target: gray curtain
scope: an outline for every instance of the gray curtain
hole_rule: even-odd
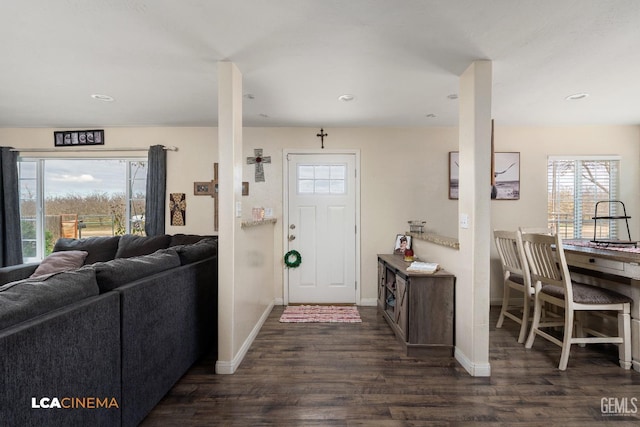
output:
[[[165,206],[166,184],[166,152],[163,145],[155,145],[150,147],[148,154],[147,183],[146,186],[145,231],[148,236],[152,236],[165,234]]]
[[[23,263],[20,222],[19,201],[18,172],[17,163],[18,153],[14,151],[9,147],[0,147],[0,200],[2,200],[2,207],[0,211],[0,236],[2,241],[0,247],[0,267],[15,265]]]

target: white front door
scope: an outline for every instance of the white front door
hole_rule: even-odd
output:
[[[287,154],[288,182],[288,209],[287,240],[288,250],[297,250],[301,255],[302,262],[298,268],[288,268],[288,299],[290,303],[356,303],[356,185],[355,154]]]

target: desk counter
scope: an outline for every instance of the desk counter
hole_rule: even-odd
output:
[[[636,371],[640,371],[640,248],[624,246],[620,247],[614,246],[607,247],[596,245],[587,241],[566,240],[563,244],[567,263],[571,270],[572,278],[578,281],[607,288],[628,296],[633,299],[631,310],[632,351],[633,367]]]

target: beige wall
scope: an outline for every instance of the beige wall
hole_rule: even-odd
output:
[[[361,153],[361,192],[362,298],[371,300],[376,297],[375,254],[390,251],[394,235],[407,229],[407,219],[422,219],[427,221],[427,230],[449,236],[457,236],[457,201],[447,199],[448,152],[457,150],[458,133],[456,128],[337,128],[329,129],[325,144],[328,148],[360,149]],[[608,154],[621,155],[621,197],[632,217],[631,224],[632,239],[640,238],[640,168],[640,126],[544,127],[503,127],[497,123],[495,130],[495,151],[519,151],[521,155],[521,198],[517,201],[491,201],[492,228],[514,229],[522,225],[543,227],[546,223],[546,162],[549,155]],[[213,198],[193,195],[193,182],[213,179],[213,163],[217,161],[217,128],[106,128],[105,133],[105,147],[145,147],[156,144],[175,145],[180,151],[168,153],[168,192],[184,192],[187,196],[187,223],[185,227],[167,227],[167,233],[213,234]],[[282,149],[319,148],[318,128],[244,128],[244,157],[253,156],[253,148],[264,148],[264,155],[271,156],[272,163],[265,165],[266,183],[255,183],[253,177],[254,165],[244,165],[243,180],[250,182],[250,196],[242,197],[243,217],[249,219],[253,206],[272,207],[276,218],[282,218]],[[0,144],[20,148],[53,148],[53,128],[24,129],[0,128]],[[280,221],[275,227],[273,297],[282,298],[283,253],[282,226]],[[499,302],[501,290],[496,252],[492,247],[492,302]],[[417,248],[420,256],[428,259],[431,255],[428,244]]]
[[[326,149],[358,149],[361,155],[361,297],[363,303],[374,304],[376,296],[377,254],[392,252],[396,234],[405,232],[408,228],[407,221],[413,219],[427,220],[427,230],[451,235],[456,232],[457,202],[449,200],[447,191],[448,171],[448,152],[457,149],[457,128],[407,129],[383,128],[337,128],[328,131],[329,135],[325,140]],[[266,183],[254,183],[253,166],[244,169],[243,180],[250,182],[250,196],[242,199],[245,215],[250,216],[251,207],[273,207],[276,218],[282,219],[283,167],[283,149],[319,149],[318,129],[304,128],[246,128],[243,135],[245,156],[253,156],[253,148],[263,148],[265,156],[271,156],[272,163],[264,166]],[[283,224],[280,220],[276,225],[274,285],[273,294],[280,301],[283,297],[283,256],[286,251],[283,242]],[[421,253],[422,257],[428,257],[429,253]]]
[[[174,227],[170,225],[168,204],[166,208],[167,220],[166,233],[214,234],[213,216],[213,199],[208,196],[193,196],[193,181],[209,181],[213,179],[213,163],[217,161],[217,128],[175,128],[157,127],[155,128],[105,128],[105,145],[96,147],[117,149],[128,148],[144,148],[145,150],[137,152],[103,152],[77,153],[61,147],[54,153],[28,153],[29,156],[64,157],[80,157],[147,156],[146,150],[149,146],[158,144],[177,147],[178,151],[169,151],[167,157],[168,174],[167,193],[186,193],[187,210],[185,226]],[[53,132],[60,129],[43,128],[31,129],[0,128],[0,144],[17,148],[34,148],[53,149]]]
[[[630,222],[632,239],[640,239],[640,166],[640,126],[596,126],[574,127],[507,127],[495,126],[495,151],[520,151],[521,167],[521,198],[517,201],[492,201],[492,228],[513,230],[520,226],[546,227],[547,185],[546,177],[547,167],[547,157],[551,155],[621,155],[620,178],[620,196],[632,218]],[[492,303],[500,304],[502,286],[500,265],[497,253],[492,245],[492,282],[491,297]]]
[[[258,332],[253,329],[268,309],[272,308],[274,300],[272,279],[274,270],[273,260],[274,256],[273,244],[274,226],[268,224],[255,227],[243,228],[236,233],[236,246],[238,253],[236,259],[236,284],[234,292],[234,314],[235,318],[234,327],[234,357],[241,352],[243,356],[253,339],[247,342],[247,338]]]
[[[448,152],[458,150],[458,132],[456,128],[338,128],[325,130],[330,134],[324,141],[327,148],[361,150],[361,302],[373,304],[376,297],[376,253],[391,252],[394,235],[407,230],[407,221],[413,219],[427,220],[427,231],[457,237],[458,202],[447,198]],[[497,122],[495,132],[495,151],[519,151],[521,155],[521,198],[517,201],[491,201],[492,228],[514,229],[520,226],[544,226],[546,222],[546,163],[548,155],[595,154],[622,155],[621,197],[631,216],[632,238],[640,238],[640,170],[640,127],[634,126],[554,127],[503,127]],[[282,178],[282,154],[284,149],[319,148],[316,128],[244,128],[243,133],[243,157],[253,156],[253,148],[263,148],[265,156],[271,156],[272,163],[265,165],[266,183],[254,183],[253,166],[244,164],[243,180],[250,182],[250,196],[242,197],[243,219],[250,219],[253,206],[272,207],[278,223],[259,230],[241,230],[238,235],[246,263],[254,266],[237,275],[235,304],[243,307],[236,307],[234,350],[238,349],[270,300],[283,298],[283,269]],[[213,177],[213,163],[218,161],[217,128],[105,128],[105,147],[145,147],[156,144],[176,146],[180,151],[168,153],[168,192],[183,192],[187,194],[187,224],[184,228],[167,226],[167,233],[213,234],[213,198],[193,195],[193,181],[210,181]],[[20,148],[53,148],[53,129],[6,129],[0,129],[0,144]],[[459,251],[418,242],[416,248],[418,256],[441,263],[455,274],[459,266]],[[500,299],[501,287],[497,257],[492,247],[491,300],[496,303]],[[272,234],[275,244],[268,244]]]

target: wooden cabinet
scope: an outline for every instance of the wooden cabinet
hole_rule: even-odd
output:
[[[378,255],[378,307],[400,341],[405,345],[407,356],[440,355],[452,356],[454,347],[454,304],[455,276],[443,270],[431,274],[408,272],[406,270],[410,263],[404,261],[400,255]]]

